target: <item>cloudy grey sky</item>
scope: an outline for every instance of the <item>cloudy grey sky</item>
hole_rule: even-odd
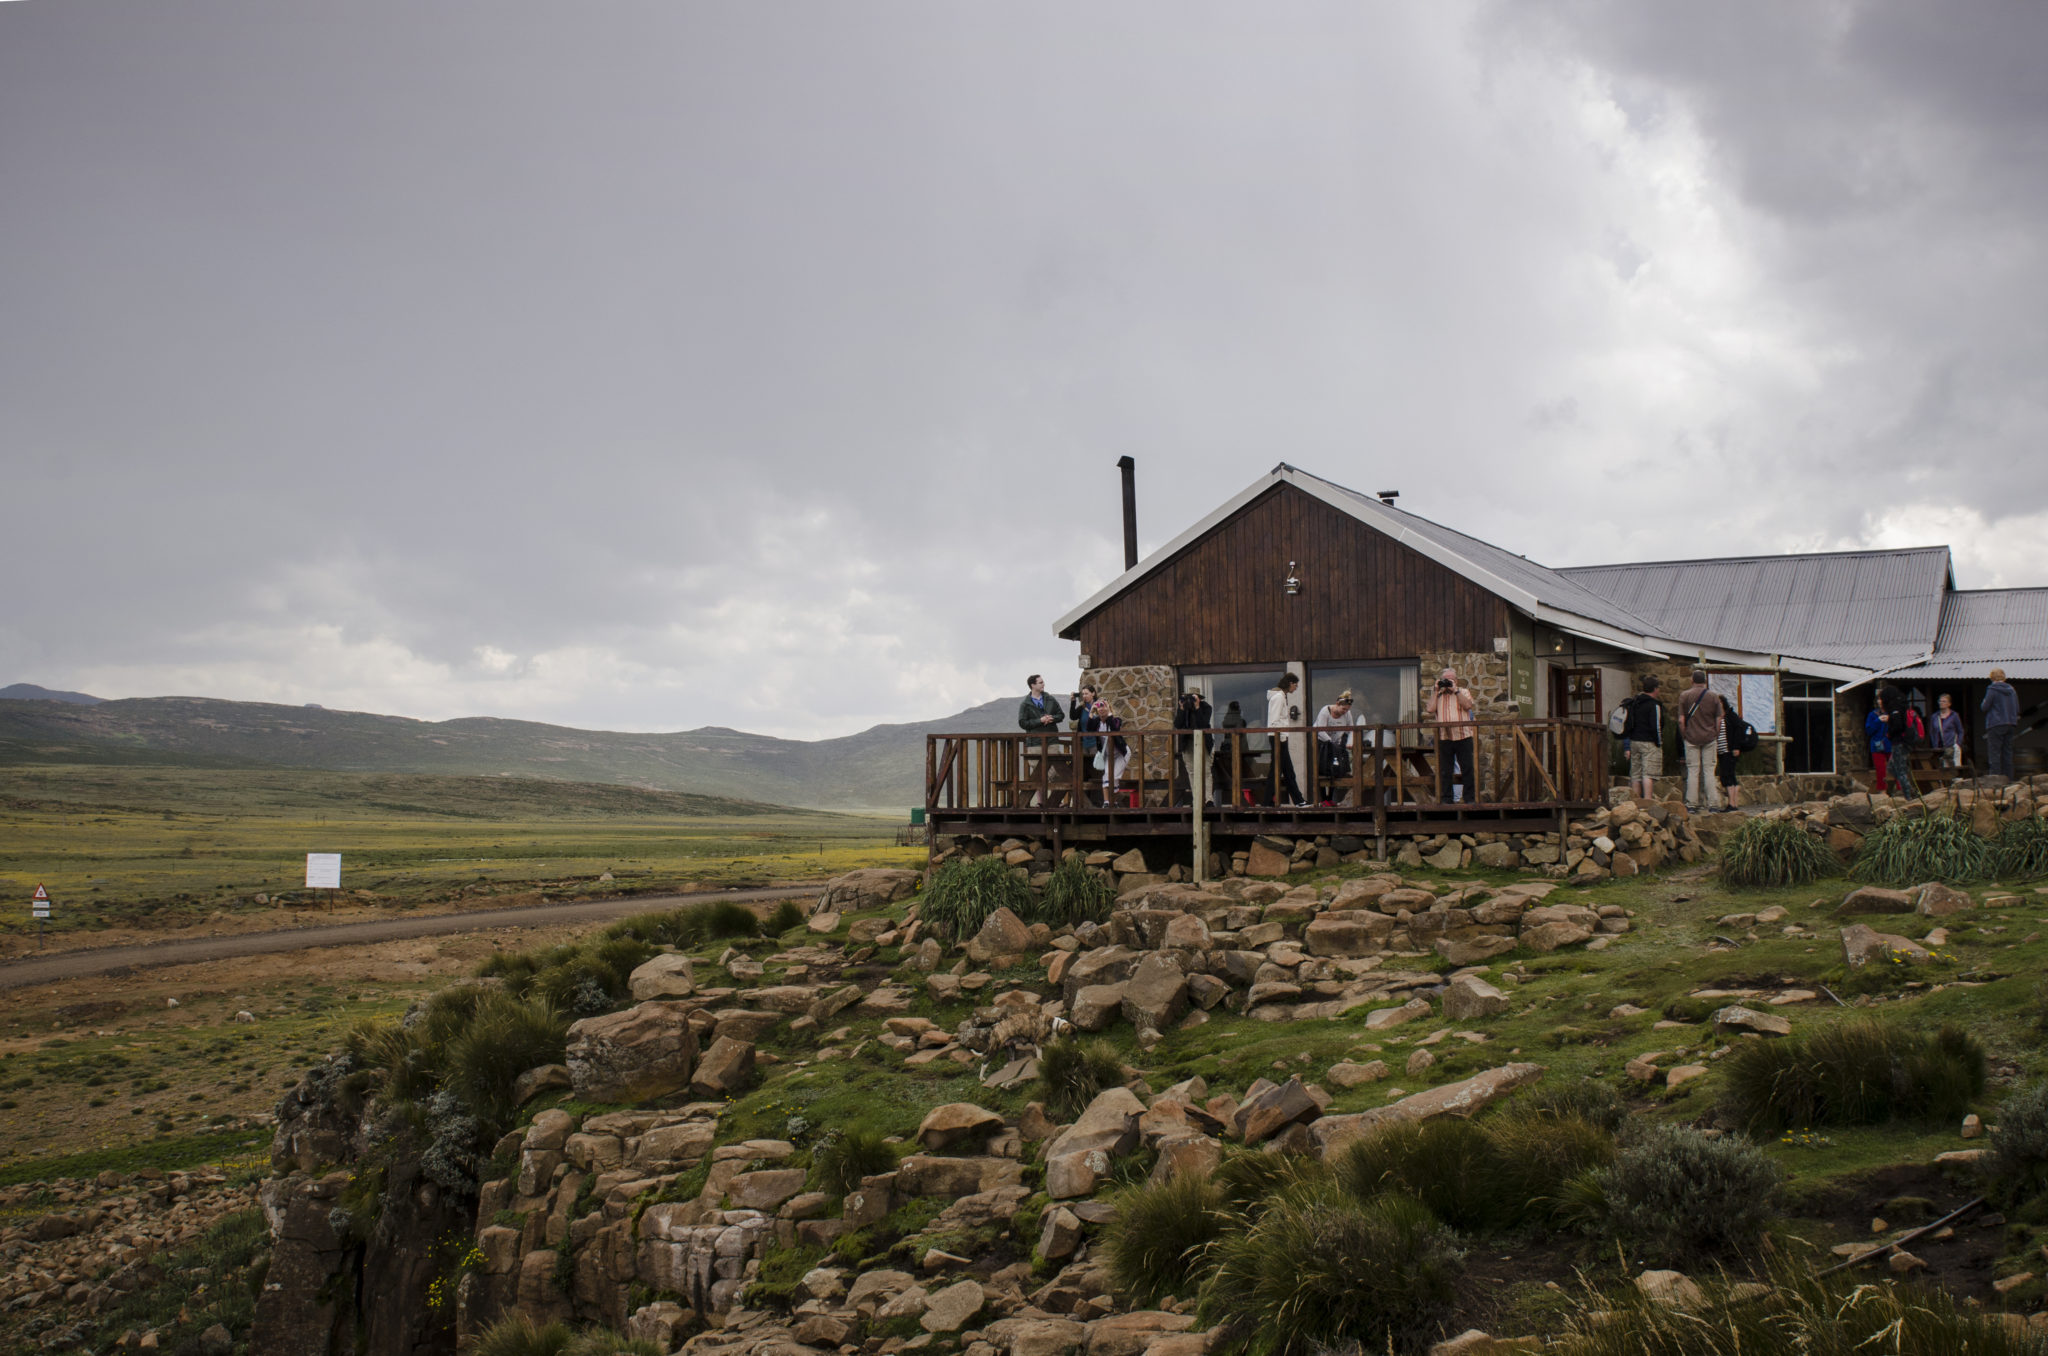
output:
[[[1963,586],[2048,583],[2048,257],[2048,8],[2027,0],[1491,3],[807,4],[352,0],[29,0],[0,6],[0,479],[10,530],[0,678],[121,696],[186,693],[442,716],[483,713],[634,730],[721,724],[808,738],[961,709],[1045,668],[1063,690],[1075,655],[1048,624],[1120,567],[1114,459],[1138,458],[1142,542],[1157,545],[1282,459],[1555,564],[1858,545],[1953,544]]]

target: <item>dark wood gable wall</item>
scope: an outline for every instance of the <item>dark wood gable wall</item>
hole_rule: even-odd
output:
[[[1498,597],[1309,494],[1285,484],[1277,485],[1077,625],[1080,650],[1096,668],[1156,664],[1186,666],[1415,657],[1424,650],[1492,651],[1494,638],[1508,635],[1507,605]],[[1290,560],[1304,587],[1297,596],[1283,591]]]

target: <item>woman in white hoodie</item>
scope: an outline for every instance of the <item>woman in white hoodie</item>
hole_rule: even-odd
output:
[[[1303,728],[1303,711],[1295,696],[1300,680],[1293,672],[1282,674],[1277,687],[1268,690],[1267,727],[1277,730],[1299,730]],[[1304,802],[1294,763],[1294,756],[1300,741],[1300,735],[1275,734],[1274,739],[1274,757],[1280,780],[1280,792],[1283,804],[1292,807],[1302,806]]]

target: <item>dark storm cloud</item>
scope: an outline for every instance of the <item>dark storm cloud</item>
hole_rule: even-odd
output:
[[[1554,561],[1790,547],[1978,526],[2043,510],[2040,284],[2040,103],[2019,56],[2038,22],[2022,9],[1881,7],[1410,6],[927,7],[0,4],[0,456],[16,514],[57,528],[0,613],[0,676],[122,695],[177,690],[446,715],[483,711],[620,727],[721,723],[810,735],[947,711],[1073,664],[1047,624],[1115,571],[1115,457],[1138,457],[1142,537],[1156,545],[1282,458]],[[1873,489],[1841,475],[1874,460],[1893,482]],[[1988,549],[1974,569],[2032,568]]]

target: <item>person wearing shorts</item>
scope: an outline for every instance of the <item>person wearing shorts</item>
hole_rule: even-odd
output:
[[[1655,675],[1644,675],[1640,692],[1624,701],[1627,717],[1623,737],[1628,757],[1630,793],[1641,800],[1654,799],[1654,780],[1662,774],[1661,704],[1657,696],[1660,683]]]

